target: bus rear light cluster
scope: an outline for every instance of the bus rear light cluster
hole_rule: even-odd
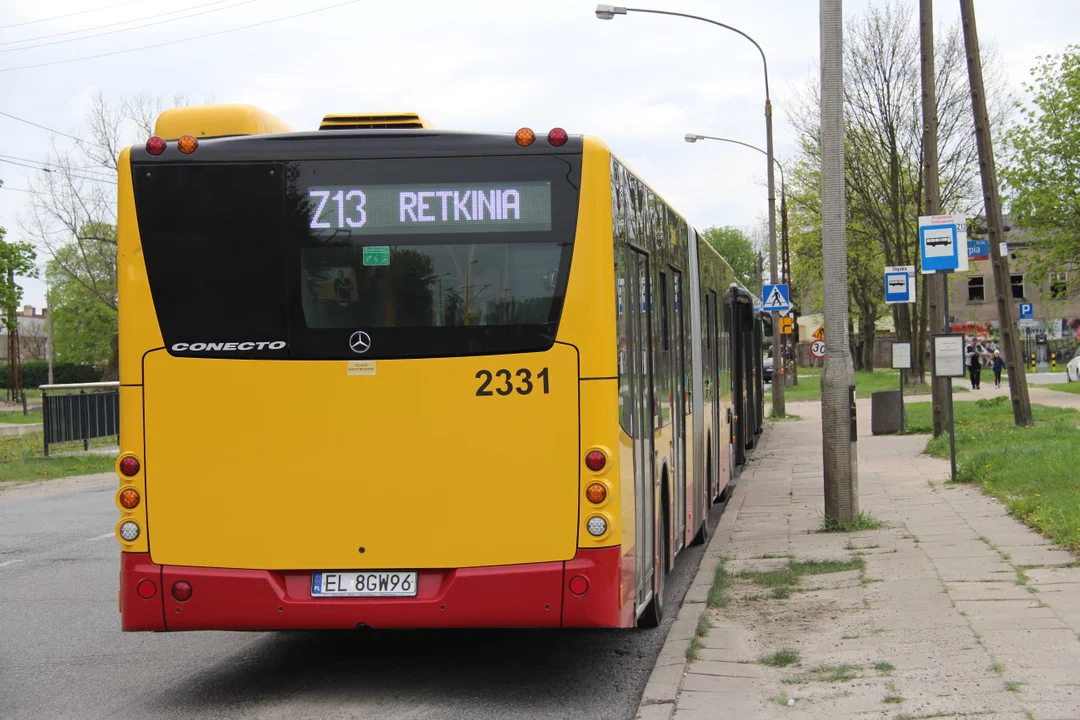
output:
[[[127,510],[131,510],[137,507],[141,501],[141,497],[136,489],[130,487],[121,490],[118,497],[120,505]]]
[[[587,522],[587,529],[590,535],[597,537],[603,536],[608,531],[608,524],[606,519],[602,516],[598,515],[593,515]]]
[[[184,135],[178,140],[177,147],[182,154],[191,154],[198,148],[198,140],[194,137],[190,135]]]
[[[118,467],[120,474],[126,477],[133,477],[139,472],[141,465],[137,457],[129,455],[119,460]]]
[[[530,146],[535,142],[536,136],[533,130],[524,126],[515,133],[515,141],[519,146],[526,147]],[[549,131],[547,138],[548,143],[555,147],[562,147],[568,140],[568,134],[564,129],[556,127]]]
[[[601,483],[591,483],[586,490],[586,497],[590,503],[600,505],[607,499],[607,488]]]
[[[154,136],[147,140],[145,148],[148,153],[154,156],[160,155],[165,151],[167,144],[165,140],[157,136]]]
[[[602,471],[606,465],[607,457],[601,450],[592,450],[585,455],[585,463],[589,470],[596,472]]]
[[[134,542],[139,536],[141,531],[137,523],[129,520],[122,523],[121,524],[118,529],[118,533],[121,539],[126,542]]]
[[[184,602],[191,598],[193,591],[192,587],[187,581],[177,581],[172,586],[171,591],[173,598],[179,602]]]

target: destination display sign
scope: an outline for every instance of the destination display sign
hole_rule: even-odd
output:
[[[508,183],[434,184],[398,185],[310,186],[306,188],[309,226],[313,234],[324,235],[354,234],[369,235],[480,232],[543,232],[552,229],[551,183],[547,181],[524,181]]]

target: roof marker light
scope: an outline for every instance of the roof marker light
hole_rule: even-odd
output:
[[[177,146],[181,153],[186,154],[190,154],[196,150],[199,144],[197,139],[190,135],[184,135],[178,141]]]
[[[166,148],[167,144],[165,140],[157,136],[155,136],[146,141],[146,151],[150,154],[154,156],[162,154]]]
[[[556,147],[560,147],[566,143],[568,139],[568,134],[564,129],[556,127],[551,130],[548,135],[548,140],[549,144]]]
[[[519,146],[526,147],[532,145],[535,140],[535,133],[530,128],[524,127],[519,129],[515,135],[515,141]]]

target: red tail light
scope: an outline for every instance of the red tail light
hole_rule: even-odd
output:
[[[565,144],[568,139],[568,135],[566,131],[561,128],[553,128],[548,135],[548,141],[552,146],[559,147]]]
[[[146,579],[142,579],[137,586],[137,591],[140,597],[148,600],[153,598],[156,593],[156,587],[153,581]]]
[[[585,456],[585,464],[592,472],[598,472],[604,468],[606,464],[606,456],[600,450],[592,450]]]
[[[172,595],[174,599],[180,602],[187,601],[192,595],[192,588],[190,584],[184,581],[177,581],[172,587]]]
[[[119,469],[122,474],[127,477],[131,477],[137,474],[140,469],[140,464],[138,459],[133,456],[126,456],[119,461]]]
[[[166,148],[166,141],[160,137],[154,136],[149,139],[146,143],[146,149],[149,154],[156,156],[162,154]]]

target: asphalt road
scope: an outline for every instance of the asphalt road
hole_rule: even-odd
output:
[[[641,631],[365,631],[273,633],[120,633],[116,599],[119,549],[112,532],[118,516],[113,501],[116,479],[112,475],[57,481],[0,492],[0,717],[4,719],[115,718],[370,718],[374,719],[537,718],[632,719],[671,621],[701,561],[703,547],[686,550],[667,583],[667,620],[661,629]]]

